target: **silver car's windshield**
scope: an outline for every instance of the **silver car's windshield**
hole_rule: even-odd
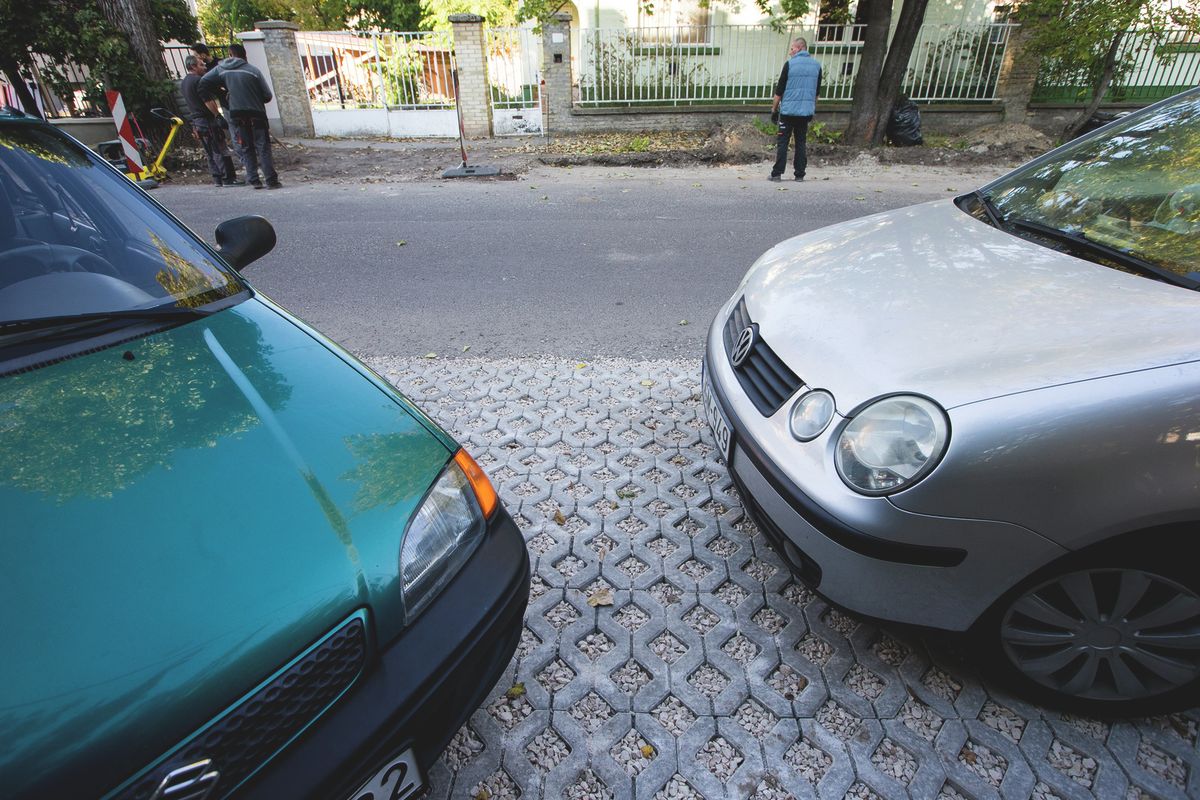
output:
[[[0,346],[10,342],[14,331],[31,332],[27,323],[38,323],[42,332],[51,329],[47,323],[60,318],[120,320],[146,319],[147,310],[175,313],[194,311],[247,290],[244,283],[125,178],[105,166],[73,142],[46,127],[26,122],[0,120]]]
[[[1062,232],[1182,276],[1200,269],[1200,93],[1190,92],[1170,102],[1129,117],[1098,136],[1066,146],[1047,159],[1014,172],[983,190],[1001,223],[1033,223],[1023,229],[1036,235],[1037,225]],[[1120,260],[1108,261],[1101,256],[1093,260],[1126,270]]]

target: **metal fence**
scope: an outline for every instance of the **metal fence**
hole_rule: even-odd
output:
[[[296,39],[310,101],[314,109],[360,109],[364,108],[423,109],[454,108],[453,71],[454,67],[453,42],[449,32],[335,32],[297,32]]]
[[[33,55],[34,66],[31,74],[25,75],[25,83],[37,103],[39,112],[46,118],[93,117],[107,116],[109,112],[97,85],[91,80],[88,68],[72,64],[60,65],[41,55]],[[21,107],[15,88],[9,84],[4,76],[0,76],[0,105],[9,105],[17,108]]]
[[[187,56],[192,55],[191,45],[181,44],[183,45],[163,45],[163,56],[170,77],[175,80],[180,80],[188,73],[185,64]],[[228,45],[209,45],[210,55],[217,60],[225,58],[228,54]]]
[[[1186,29],[1170,29],[1157,33],[1140,30],[1130,30],[1123,39],[1117,60],[1118,71],[1105,100],[1112,102],[1154,102],[1200,84],[1200,34]],[[1070,71],[1051,61],[1044,61],[1040,70],[1032,100],[1038,102],[1078,104],[1090,102],[1092,89],[1086,74]]]
[[[819,25],[815,33],[795,27],[779,31],[767,25],[701,26],[627,29],[587,29],[581,32],[580,103],[586,106],[757,104],[769,102],[791,39],[808,34],[811,54],[821,62],[823,70],[821,100],[849,101],[860,58],[866,25]],[[925,26],[918,34],[902,90],[911,97],[926,102],[951,101],[992,101],[1012,24],[973,26]]]
[[[528,28],[490,28],[485,31],[485,44],[487,55],[488,78],[491,89],[491,100],[494,108],[532,108],[540,106],[539,81],[540,77],[541,37]]]

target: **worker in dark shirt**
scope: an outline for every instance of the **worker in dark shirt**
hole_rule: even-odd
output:
[[[791,43],[788,60],[783,66],[773,99],[772,114],[777,117],[779,125],[776,146],[776,160],[768,180],[779,182],[786,168],[789,140],[795,138],[794,181],[804,181],[807,163],[806,142],[808,126],[814,116],[816,100],[819,93],[822,73],[820,65],[808,52],[806,39],[798,38]]]
[[[184,60],[187,71],[181,85],[181,91],[187,106],[194,136],[201,144],[205,152],[214,184],[218,186],[228,186],[245,185],[245,181],[239,181],[228,146],[227,134],[228,126],[214,98],[200,87],[200,80],[207,70],[204,64],[197,56],[191,55]]]

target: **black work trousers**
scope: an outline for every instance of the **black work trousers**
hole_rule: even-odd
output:
[[[794,116],[781,114],[779,120],[779,127],[776,144],[776,159],[771,175],[776,176],[782,176],[786,168],[789,143],[790,139],[795,138],[795,149],[793,163],[794,177],[801,178],[805,175],[807,163],[806,144],[807,130],[813,116]]]

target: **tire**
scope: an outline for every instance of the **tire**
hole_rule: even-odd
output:
[[[1194,569],[1155,559],[1122,558],[1111,552],[1106,558],[1069,558],[1035,574],[1008,593],[983,617],[973,630],[984,670],[1023,695],[1052,706],[1096,716],[1114,717],[1150,714],[1190,707],[1200,701],[1200,578]]]

